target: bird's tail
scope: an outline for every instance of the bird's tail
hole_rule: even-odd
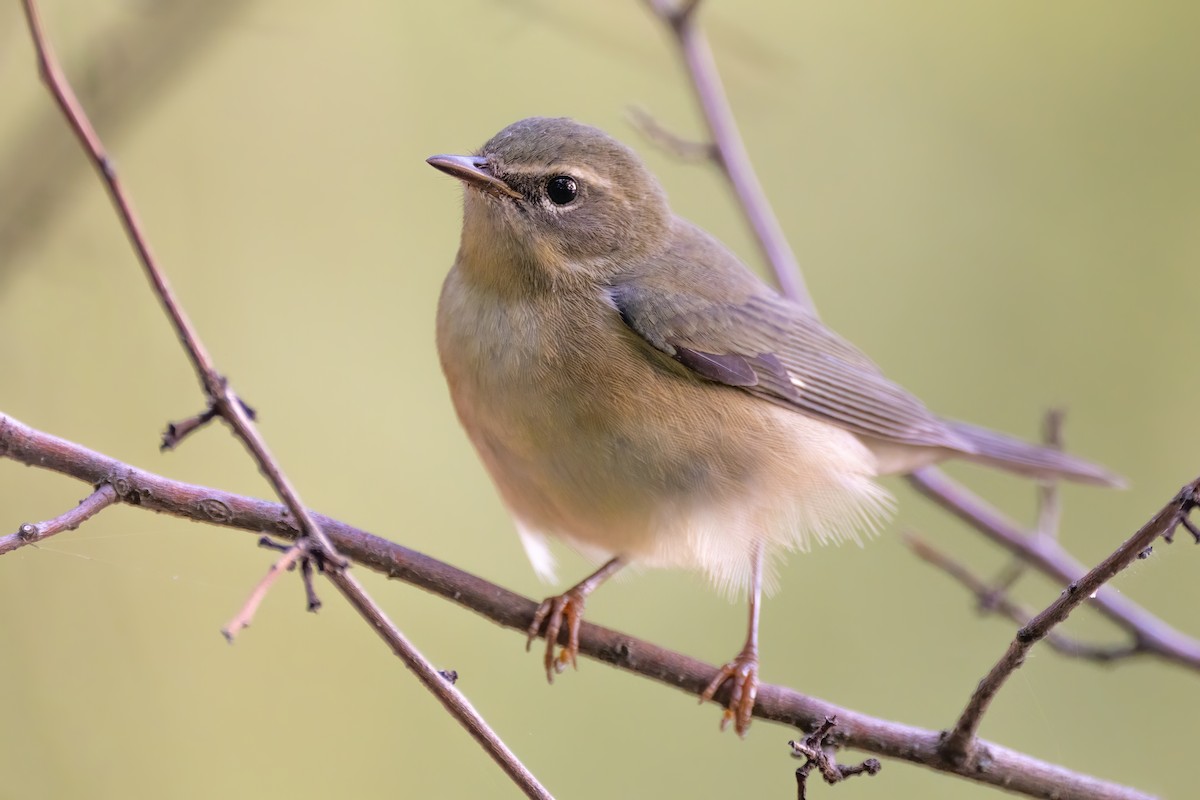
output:
[[[947,421],[954,431],[971,445],[972,450],[962,452],[964,458],[1024,475],[1047,479],[1064,479],[1090,484],[1111,487],[1124,487],[1126,483],[1122,477],[1096,464],[1052,448],[1031,444],[1010,436],[958,421]]]

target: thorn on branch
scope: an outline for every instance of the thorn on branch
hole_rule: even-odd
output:
[[[210,404],[203,412],[178,422],[168,422],[166,428],[161,437],[160,451],[165,452],[173,449],[191,434],[205,426],[218,415],[215,405]]]
[[[256,409],[248,404],[239,396],[235,398],[238,405],[245,413],[251,421],[257,421],[258,419]]]
[[[459,676],[456,670],[439,670],[438,673],[442,678],[452,685],[456,684]]]
[[[294,548],[299,548],[305,551],[300,557],[287,567],[290,572],[299,564],[306,597],[306,607],[308,611],[315,612],[321,608],[322,603],[316,592],[313,580],[313,563],[315,562],[318,572],[324,572],[324,558],[320,552],[311,550],[308,539],[303,539],[294,544],[279,543],[264,535],[258,541],[258,547],[283,553],[287,553]]]
[[[1200,545],[1200,527],[1190,519],[1190,514],[1200,503],[1197,497],[1199,480],[1183,487],[1175,499],[1177,509],[1175,522],[1162,534],[1162,538],[1168,543],[1173,543],[1175,534],[1179,527],[1182,527],[1192,535],[1196,543]]]
[[[173,449],[187,437],[205,426],[221,414],[215,402],[210,402],[207,408],[202,412],[179,422],[169,422],[161,438],[160,451],[168,451]],[[238,404],[252,422],[258,418],[256,411],[239,398],[235,398]]]
[[[322,569],[319,555],[307,554],[300,561],[300,570],[306,598],[306,607],[309,612],[314,613],[321,609],[322,603],[316,592],[313,580],[313,562],[317,561],[318,569]]]
[[[282,543],[276,542],[269,537],[264,535],[258,540],[257,545],[261,548],[283,553],[291,549],[293,545],[289,543]]]
[[[824,722],[802,741],[788,741],[793,757],[805,759],[805,763],[796,770],[797,792],[798,800],[806,800],[807,778],[814,768],[819,771],[826,784],[833,785],[851,777],[862,774],[875,775],[882,769],[881,763],[876,758],[869,758],[856,765],[839,765],[835,760],[836,745],[827,737],[836,725],[836,716],[827,716]]]

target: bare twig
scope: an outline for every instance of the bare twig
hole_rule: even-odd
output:
[[[948,574],[975,595],[979,609],[984,612],[998,611],[1021,627],[1025,625],[1034,617],[1034,612],[1013,601],[1007,596],[1010,589],[1030,565],[1021,555],[1016,555],[1000,577],[990,585],[953,558],[911,532],[901,532],[902,539],[918,557]],[[1051,630],[1046,637],[1047,644],[1062,655],[1105,663],[1146,653],[1146,649],[1134,633],[1132,643],[1109,645],[1089,644]],[[1046,481],[1039,486],[1038,523],[1029,536],[1057,541],[1061,512],[1061,500],[1058,481]],[[1053,409],[1046,413],[1043,425],[1043,442],[1048,446],[1059,448],[1063,446],[1062,429],[1064,414],[1061,409]]]
[[[242,0],[211,0],[201,3],[181,3],[170,0],[141,0],[135,13],[114,15],[112,22],[99,34],[71,54],[70,61],[79,75],[88,76],[77,89],[81,100],[88,109],[95,125],[112,135],[128,128],[143,112],[154,107],[154,100],[218,38],[227,31],[228,24],[252,5]],[[6,268],[0,270],[0,284],[15,271],[19,253],[41,238],[54,214],[87,165],[75,157],[77,145],[62,134],[62,122],[55,109],[47,108],[46,113],[8,114],[5,121],[8,132],[0,166],[0,251]]]
[[[754,716],[811,731],[831,715],[838,718],[837,728],[829,734],[837,744],[903,760],[1032,797],[1083,800],[1146,800],[1147,794],[1067,770],[998,745],[979,742],[974,751],[979,762],[951,763],[940,753],[940,733],[877,718],[801,694],[787,687],[764,685],[759,689]],[[278,504],[168,479],[135,468],[68,441],[40,432],[0,413],[0,457],[67,475],[91,484],[109,480],[123,499],[137,497],[139,508],[280,538],[295,539],[298,533],[285,509]],[[524,636],[539,604],[473,575],[331,518],[315,515],[341,551],[358,564],[419,587],[450,600]],[[715,666],[585,621],[580,628],[580,654],[680,689],[694,697],[709,683]],[[729,699],[724,688],[713,699],[721,705]]]
[[[925,467],[906,477],[918,491],[994,541],[1000,543],[1020,559],[1065,584],[1084,576],[1086,570],[1050,537],[1032,537],[990,505],[935,467]],[[689,66],[689,75],[720,153],[745,152],[711,61],[711,56],[694,22],[695,2],[673,7],[669,0],[645,0],[655,14],[671,28]],[[1102,589],[1096,603],[1100,611],[1137,638],[1147,650],[1192,669],[1200,670],[1200,642],[1183,635],[1125,597]],[[802,283],[795,280],[796,262],[790,255],[778,258],[769,256],[782,250],[776,238],[765,232],[771,225],[752,224],[784,295],[811,308],[812,304]],[[752,182],[750,161],[722,156],[715,161],[735,186]],[[770,208],[761,193],[738,194],[750,221],[765,220]],[[1183,524],[1191,530],[1190,521]]]
[[[509,777],[529,797],[544,800],[553,800],[552,796],[490,727],[464,694],[422,655],[366,593],[348,570],[333,570],[328,573],[329,579],[357,611],[368,620],[379,635],[456,720],[462,724]]]
[[[1059,481],[1042,481],[1039,486],[1038,510],[1036,534],[1057,539],[1059,534],[1062,508],[1060,485]],[[1060,450],[1064,447],[1063,428],[1066,413],[1061,409],[1050,409],[1045,415],[1043,422],[1043,444]]]
[[[634,106],[629,108],[627,116],[632,125],[647,139],[663,150],[681,160],[691,162],[714,161],[720,158],[714,145],[708,142],[695,141],[684,138],[667,129],[645,110],[639,107]]]
[[[753,174],[723,92],[707,43],[695,25],[696,2],[672,4],[670,0],[645,0],[651,9],[673,31],[719,154],[717,162],[732,183],[785,296],[811,309],[813,304],[801,282],[797,282],[797,266]],[[909,481],[923,493],[983,532],[1004,542],[1008,548],[1048,573],[1075,581],[1084,571],[1050,536],[1024,537],[993,508],[931,466],[909,475]],[[1169,659],[1200,670],[1200,646],[1127,600],[1105,591],[1097,605],[1120,624],[1136,634],[1139,644]],[[1185,517],[1175,514],[1175,523],[1163,534],[1168,538],[1177,526],[1183,526],[1200,541],[1200,529]],[[1045,636],[1051,626],[1066,616],[1044,613],[1034,623],[1049,623],[1044,631],[1039,626],[1037,638]],[[1145,552],[1140,549],[1124,555],[1134,559]],[[957,757],[964,754],[948,749]],[[1102,579],[1089,592],[1100,586]]]
[[[1060,482],[1055,480],[1045,480],[1038,483],[1037,522],[1030,535],[1058,540],[1061,518],[1061,493]],[[995,581],[990,591],[990,603],[994,604],[1010,590],[1029,568],[1031,564],[1019,555],[1015,555],[1010,563]],[[1062,427],[1066,415],[1061,409],[1050,409],[1045,415],[1043,421],[1043,444],[1058,449],[1063,448]]]
[[[1065,586],[1082,579],[1088,570],[1069,554],[1053,538],[1030,535],[990,505],[937,470],[927,468],[913,472],[909,481],[925,495],[996,542]],[[1091,602],[1097,611],[1131,634],[1145,650],[1171,662],[1195,670],[1200,670],[1200,642],[1178,631],[1124,595],[1102,586]]]
[[[856,765],[839,765],[835,757],[835,748],[828,740],[828,736],[837,723],[836,717],[830,716],[803,740],[787,742],[794,757],[806,759],[804,763],[796,770],[797,790],[798,800],[807,800],[807,779],[813,768],[817,769],[827,784],[833,785],[851,777],[864,774],[875,775],[883,768],[877,759],[869,758]]]
[[[23,7],[42,79],[102,180],[123,227],[156,294],[194,368],[211,409],[227,421],[296,522],[301,537],[312,545],[305,557],[320,558],[320,563],[329,567],[326,574],[397,655],[498,764],[529,798],[551,798],[549,794],[453,685],[437,676],[437,671],[376,606],[359,584],[344,569],[348,564],[316,522],[268,448],[253,421],[253,412],[241,401],[218,370],[169,285],[152,252],[129,197],[125,193],[112,162],[59,65],[47,39],[34,0],[23,0]],[[164,436],[163,446],[171,445],[212,417],[207,409],[184,431]],[[311,586],[311,571],[303,572],[310,610],[320,606]],[[273,581],[259,584],[264,593]],[[114,485],[122,499],[129,496]]]
[[[711,49],[703,32],[695,23],[699,0],[645,0],[649,8],[674,34],[707,125],[718,163],[738,198],[742,209],[768,262],[772,265],[783,292],[794,301],[816,314],[815,307],[807,290],[799,265],[751,164],[749,156],[738,132],[733,113],[723,88]]]
[[[239,632],[250,625],[261,603],[271,587],[283,573],[293,568],[296,562],[304,556],[304,548],[298,544],[293,544],[270,568],[267,573],[256,585],[240,610],[222,629],[222,633],[231,644]]]
[[[1196,505],[1200,482],[1199,478],[1182,488],[1175,498],[1113,553],[1078,581],[1073,581],[1055,601],[1020,629],[1005,653],[976,689],[959,719],[943,742],[943,754],[950,760],[965,760],[970,756],[975,735],[984,714],[995,696],[1011,674],[1022,665],[1028,651],[1054,627],[1066,619],[1075,608],[1089,598],[1104,584],[1139,557],[1158,537],[1166,537],[1187,520],[1187,516]]]
[[[172,450],[186,438],[193,433],[201,429],[217,417],[219,412],[215,406],[210,404],[205,410],[178,422],[168,422],[161,439],[160,450],[165,451]]]
[[[1034,618],[1033,612],[1011,600],[1004,591],[999,591],[974,574],[969,569],[912,532],[906,531],[900,533],[903,541],[918,557],[945,572],[975,595],[980,609],[985,612],[999,612],[1021,627],[1027,624]],[[1046,637],[1046,643],[1062,655],[1101,662],[1110,662],[1136,655],[1145,654],[1146,650],[1140,643],[1109,645],[1092,644],[1079,641],[1055,631],[1050,631]]]
[[[111,485],[104,483],[75,507],[50,520],[36,523],[24,523],[18,528],[17,532],[0,538],[0,556],[16,549],[41,541],[64,531],[74,530],[85,521],[118,501],[118,495]]]
[[[279,467],[253,422],[250,415],[224,377],[219,374],[213,361],[176,297],[150,248],[130,199],[124,190],[113,163],[61,69],[43,29],[36,3],[32,0],[24,0],[23,5],[42,79],[102,180],[128,238],[158,298],[190,360],[212,408],[230,424],[236,434],[245,444],[263,474],[283,501],[296,517],[305,536],[312,536],[333,564],[342,562],[326,537],[309,516],[295,489]]]

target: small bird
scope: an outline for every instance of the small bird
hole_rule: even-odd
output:
[[[956,456],[1036,478],[1118,486],[1120,478],[1089,462],[974,426],[937,417],[807,310],[777,294],[711,235],[671,213],[663,189],[634,152],[598,129],[563,118],[530,118],[509,125],[473,155],[436,155],[426,161],[465,184],[462,236],[455,263],[444,282],[436,318],[439,356],[457,415],[513,517],[527,554],[540,577],[553,580],[554,563],[545,540],[562,539],[601,566],[570,590],[542,602],[529,629],[527,648],[540,633],[547,642],[543,662],[548,680],[576,661],[585,598],[626,564],[699,569],[727,593],[748,593],[751,620],[743,649],[717,672],[701,695],[702,703],[730,683],[723,721],[746,734],[758,687],[758,626],[766,559],[817,542],[856,540],[877,528],[891,510],[891,496],[874,480]]]

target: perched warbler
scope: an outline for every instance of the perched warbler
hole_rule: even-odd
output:
[[[758,622],[766,557],[810,543],[854,539],[876,527],[891,509],[891,498],[874,480],[955,456],[1038,478],[1062,478],[1102,485],[1117,485],[1119,478],[1087,461],[933,414],[809,311],[779,296],[711,235],[673,214],[660,185],[634,152],[597,129],[566,119],[531,118],[511,124],[472,155],[435,155],[427,161],[466,186],[461,243],[438,304],[436,342],[456,412],[511,514],[537,573],[552,578],[554,565],[545,539],[560,538],[602,565],[578,585],[540,604],[528,641],[544,632],[547,678],[576,660],[580,622],[586,597],[625,564],[699,569],[725,590],[748,593],[751,623],[743,650],[718,671],[700,697],[709,700],[725,681],[731,684],[724,720],[745,734],[758,686]]]

